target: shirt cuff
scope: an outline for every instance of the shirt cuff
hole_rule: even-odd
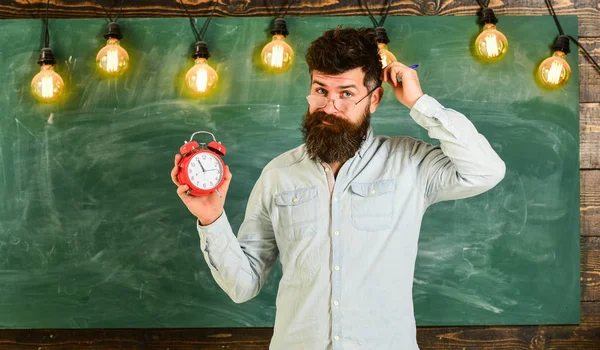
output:
[[[416,114],[421,114],[427,117],[433,117],[438,112],[444,108],[437,100],[430,96],[426,94],[424,94],[417,100],[410,112],[411,116],[416,119]]]
[[[210,237],[212,241],[217,239],[224,236],[224,232],[229,231],[229,224],[227,216],[224,210],[220,217],[211,224],[204,226],[200,224],[199,220],[196,220],[197,228],[199,234],[201,238],[206,238]]]

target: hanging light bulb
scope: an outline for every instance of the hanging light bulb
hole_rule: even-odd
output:
[[[54,71],[54,66],[55,62],[51,48],[42,48],[38,62],[41,67],[41,71],[33,77],[31,84],[32,93],[39,101],[48,103],[56,101],[61,95],[64,89],[64,82],[60,75]]]
[[[285,20],[282,18],[277,18],[274,23],[271,32],[273,38],[271,42],[264,47],[261,53],[262,64],[269,70],[275,72],[282,72],[288,69],[292,64],[294,57],[294,53],[292,49],[283,39],[289,34]]]
[[[187,73],[185,78],[186,84],[190,92],[191,92],[195,95],[205,95],[211,92],[216,86],[218,80],[218,76],[216,72],[212,67],[208,65],[207,60],[210,56],[206,43],[204,41],[200,41],[195,44],[195,51],[192,56],[195,60],[195,64]]]
[[[391,63],[397,61],[395,55],[388,50],[387,45],[390,41],[387,35],[387,33],[384,27],[376,27],[375,30],[377,34],[377,42],[379,49],[379,54],[382,63],[382,67],[384,68]]]
[[[493,62],[500,60],[506,54],[508,47],[508,42],[506,37],[501,32],[497,30],[495,25],[498,21],[491,8],[485,7],[482,11],[482,17],[480,22],[483,26],[483,30],[475,40],[475,46],[477,54],[486,61]]]
[[[108,24],[108,32],[104,36],[107,40],[107,45],[102,48],[98,53],[96,57],[97,66],[99,67],[102,72],[110,76],[117,76],[122,74],[129,66],[129,56],[125,49],[120,44],[120,40],[122,36],[119,25],[115,21]]]
[[[538,77],[544,86],[552,88],[559,88],[564,86],[569,80],[571,73],[571,69],[566,60],[566,56],[570,51],[568,35],[559,35],[552,47],[554,54],[550,57],[544,60],[540,65],[538,69]]]

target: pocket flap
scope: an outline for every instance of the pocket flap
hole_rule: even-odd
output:
[[[302,188],[290,191],[286,191],[275,195],[275,201],[277,205],[284,206],[294,206],[303,203],[312,199],[317,195],[317,188],[313,186],[313,187]]]
[[[377,196],[394,191],[395,189],[395,179],[383,179],[370,183],[363,183],[353,182],[351,185],[351,189],[354,193],[363,197],[372,197]]]

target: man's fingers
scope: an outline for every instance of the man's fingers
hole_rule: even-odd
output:
[[[177,193],[180,198],[185,202],[186,202],[191,199],[189,196],[186,196],[187,191],[189,190],[189,186],[187,185],[180,185],[182,186],[178,186]]]
[[[178,186],[181,186],[177,178],[177,174],[179,170],[179,168],[178,164],[182,157],[180,154],[176,154],[174,160],[174,167],[171,172],[171,177],[174,184]]]
[[[401,68],[400,68],[395,75],[395,77],[397,81],[402,80],[402,81],[407,80],[416,80],[416,72],[415,70],[405,66]]]
[[[172,180],[175,185],[179,186],[181,185],[178,180],[177,178],[178,170],[179,172],[178,166],[176,166],[172,169],[171,174],[171,176]]]
[[[226,165],[225,168],[225,176],[224,181],[220,188],[218,189],[222,196],[224,196],[227,194],[232,177],[232,174],[229,169],[229,166]]]

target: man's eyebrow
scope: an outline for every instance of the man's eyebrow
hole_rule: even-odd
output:
[[[337,89],[344,89],[353,88],[357,90],[358,90],[358,87],[354,84],[348,84],[350,85],[346,85],[338,86]],[[317,80],[315,80],[311,83],[314,84],[316,84],[323,87],[327,86],[324,83]]]
[[[349,85],[345,85],[337,87],[340,89],[344,89],[353,88],[357,90],[358,90],[357,86],[355,84],[351,84]]]

